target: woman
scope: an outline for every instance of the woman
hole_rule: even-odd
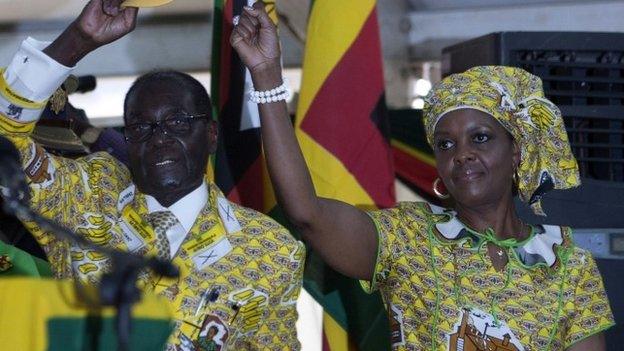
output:
[[[380,289],[389,313],[393,350],[605,350],[603,331],[614,323],[598,271],[590,254],[572,245],[569,228],[554,226],[533,226],[523,223],[515,213],[513,199],[515,192],[541,214],[540,199],[546,190],[570,188],[579,184],[577,165],[571,153],[559,109],[544,98],[540,79],[514,67],[480,67],[447,78],[430,93],[425,106],[424,119],[428,140],[433,148],[441,181],[455,201],[454,209],[446,209],[424,203],[402,203],[395,208],[367,213],[341,202],[317,197],[298,145],[281,95],[259,102],[264,146],[270,174],[279,204],[307,242],[334,268],[345,275],[362,280],[365,290]],[[252,8],[246,8],[232,34],[231,43],[250,70],[255,89],[266,93],[251,95],[277,96],[274,89],[282,85],[276,29],[261,6],[257,4]]]

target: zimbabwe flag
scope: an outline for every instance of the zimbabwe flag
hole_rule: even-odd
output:
[[[333,198],[368,209],[393,206],[395,201],[392,155],[388,140],[388,127],[385,105],[383,71],[376,6],[374,0],[314,0],[308,26],[303,66],[303,75],[295,126],[296,133],[319,196]],[[324,307],[324,350],[383,350],[389,348],[386,313],[379,295],[366,295],[355,280],[344,277],[326,267],[311,253],[306,269],[305,289]]]
[[[432,189],[432,185],[438,175],[432,151],[426,140],[425,132],[422,120],[422,110],[410,109],[390,111],[391,139],[392,149],[397,176],[411,187],[417,189],[419,194],[427,194],[429,200],[435,203],[441,202],[435,195]]]
[[[255,1],[241,0],[214,0],[214,6],[211,90],[215,116],[219,124],[219,139],[214,165],[214,180],[229,200],[265,213],[272,209],[274,202],[262,152],[259,116],[257,105],[249,102],[245,92],[252,89],[251,76],[228,41],[233,27],[232,18],[241,14],[243,6],[250,5]],[[275,1],[264,0],[265,6],[272,19],[277,22],[275,7]]]
[[[75,281],[65,280],[43,279],[27,277],[9,277],[0,279],[0,344],[3,350],[38,351],[50,351],[117,350],[117,338],[115,317],[116,311],[113,307],[97,305],[98,288],[94,286],[78,286]],[[132,326],[129,338],[129,350],[163,350],[166,342],[173,329],[171,305],[167,300],[150,293],[143,293],[140,301],[132,306]]]

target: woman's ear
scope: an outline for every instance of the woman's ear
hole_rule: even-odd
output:
[[[521,158],[521,149],[517,142],[514,140],[512,143],[512,156],[513,168],[514,170],[518,169],[520,164]]]

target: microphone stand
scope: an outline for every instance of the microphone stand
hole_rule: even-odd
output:
[[[100,283],[100,297],[102,305],[113,306],[117,309],[116,321],[119,351],[128,351],[131,326],[131,308],[132,304],[139,301],[141,295],[136,283],[138,276],[143,269],[148,268],[157,274],[168,277],[179,277],[179,269],[170,262],[153,257],[145,257],[132,253],[116,250],[98,245],[49,219],[45,218],[31,209],[26,205],[23,199],[28,196],[22,191],[18,196],[10,187],[4,189],[4,207],[5,211],[14,215],[23,220],[34,222],[43,229],[56,234],[59,238],[79,244],[81,247],[95,250],[108,256],[112,262],[112,270],[102,276]]]

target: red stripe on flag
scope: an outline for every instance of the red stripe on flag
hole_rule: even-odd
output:
[[[261,211],[263,209],[264,199],[263,166],[264,158],[260,154],[253,163],[248,168],[227,196],[230,201]],[[238,190],[242,190],[241,194]]]
[[[233,27],[232,21],[233,15],[234,0],[225,0],[223,11],[220,53],[219,82],[219,92],[218,111],[221,112],[229,97],[230,71],[231,64],[232,48],[229,41]]]
[[[390,147],[372,120],[371,116],[384,92],[382,64],[376,9],[370,13],[357,38],[332,71],[317,94],[302,122],[301,129],[340,160],[372,198],[377,206],[386,207],[394,205],[394,178]]]
[[[322,337],[322,351],[331,351],[331,348],[327,339],[327,337],[324,331],[323,330]]]

